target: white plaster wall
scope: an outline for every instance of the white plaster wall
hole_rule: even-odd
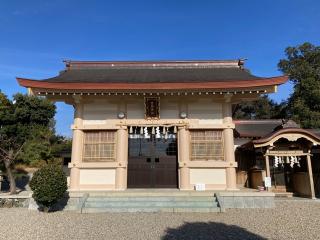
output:
[[[111,184],[115,184],[115,169],[80,169],[80,185],[87,185],[92,184],[92,185]]]
[[[199,119],[206,120],[211,119],[219,120],[219,123],[222,122],[222,105],[221,103],[213,102],[215,101],[211,98],[199,98],[194,101],[189,103],[188,106],[188,118],[193,119]],[[215,123],[217,122],[212,122]]]
[[[178,119],[179,117],[179,107],[178,98],[174,99],[167,97],[169,98],[161,98],[160,103],[160,118],[163,119]]]
[[[130,119],[144,119],[144,113],[145,115],[144,108],[144,98],[142,97],[137,97],[135,98],[130,98],[126,100],[127,118]]]
[[[195,96],[191,97],[183,96],[178,97],[176,96],[160,96],[160,119],[179,119],[180,109],[187,111],[189,119],[199,119],[199,124],[222,124],[222,104],[218,102],[211,97],[207,96],[200,96],[202,97]],[[144,119],[144,115],[145,111],[144,106],[144,96],[112,96],[110,97],[92,99],[84,104],[84,110],[83,119],[85,125],[96,124],[105,124],[106,120],[117,119],[117,115],[119,111],[126,112],[128,119]]]
[[[109,119],[113,119],[117,118],[118,109],[118,105],[114,102],[113,102],[106,100],[103,101],[101,100],[90,103],[84,104],[83,115],[83,120],[89,122]]]
[[[190,169],[190,183],[193,184],[201,183],[206,184],[226,184],[226,170],[224,169],[214,169],[196,168],[192,168],[194,169]]]

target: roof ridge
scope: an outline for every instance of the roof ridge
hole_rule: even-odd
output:
[[[156,63],[154,62],[161,63],[183,63],[202,62],[237,62],[240,60],[244,60],[242,59],[211,59],[189,60],[76,60],[66,59],[62,61],[66,63]]]
[[[223,67],[229,67],[242,68],[244,64],[244,59],[238,59],[236,60],[166,60],[134,61],[82,61],[64,60],[65,65],[68,70],[73,69],[78,69],[99,68],[101,67],[106,68],[172,68],[182,67],[187,68],[200,68]]]

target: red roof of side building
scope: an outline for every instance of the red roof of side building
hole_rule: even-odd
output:
[[[282,126],[284,122],[282,119],[268,119],[264,120],[235,120],[233,121],[235,125],[236,136],[242,138],[260,138],[265,136],[273,132]]]
[[[265,136],[259,139],[253,141],[254,144],[261,144],[265,143],[278,136],[282,134],[288,133],[292,134],[293,133],[298,133],[304,135],[305,135],[318,142],[320,142],[320,136],[316,134],[309,130],[300,128],[282,128],[284,129],[280,129],[274,132],[272,132]]]
[[[294,132],[306,134],[314,137],[315,138],[320,140],[320,129],[302,129],[299,124],[298,124],[292,120],[274,119],[266,119],[264,120],[234,120],[233,122],[235,125],[235,136],[238,138],[246,138],[257,139],[256,142],[259,143],[265,141],[282,133],[296,133]]]

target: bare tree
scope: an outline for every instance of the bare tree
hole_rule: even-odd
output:
[[[23,149],[24,143],[20,144],[15,143],[13,139],[4,139],[4,138],[0,136],[0,143],[1,141],[0,148],[0,161],[3,162],[6,169],[6,171],[10,187],[9,191],[11,195],[12,194],[15,194],[17,192],[15,178],[13,174],[13,166],[14,162],[17,158],[17,157]]]

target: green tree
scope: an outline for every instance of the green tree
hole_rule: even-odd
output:
[[[71,138],[67,138],[63,136],[57,135],[53,135],[50,141],[51,141],[51,152],[54,158],[55,157],[60,157],[61,153],[66,152],[71,152],[72,146],[72,140]]]
[[[270,99],[269,99],[267,95],[266,95],[259,97],[256,101],[248,102],[241,102],[241,103],[234,106],[233,111],[233,118],[236,119],[280,119],[287,118],[287,109],[286,102],[279,103],[279,104]]]
[[[30,131],[33,134],[27,139],[21,152],[19,155],[17,160],[23,163],[28,164],[34,164],[41,160],[43,160],[47,162],[53,158],[52,150],[52,146],[51,139],[54,139],[54,130],[47,126],[37,125],[35,127],[34,125]]]
[[[55,106],[46,99],[20,94],[15,95],[12,101],[7,98],[7,96],[0,92],[0,161],[4,164],[10,185],[10,193],[12,194],[16,192],[16,186],[14,177],[12,172],[15,162],[18,158],[26,144],[30,139],[34,139],[40,129],[49,128],[55,113]]]
[[[18,161],[29,165],[38,167],[44,164],[53,163],[61,163],[61,154],[67,152],[71,152],[72,143],[71,139],[66,138],[66,137],[55,134],[54,128],[46,126],[36,125],[38,126],[33,127],[32,131],[32,135],[30,137],[25,143],[23,148],[17,159]]]
[[[290,80],[294,85],[294,91],[288,100],[288,107],[293,119],[305,128],[320,128],[320,46],[315,46],[309,43],[304,43],[295,47],[289,47],[285,49],[286,59],[281,59],[278,65],[279,68],[283,73],[288,75]]]

